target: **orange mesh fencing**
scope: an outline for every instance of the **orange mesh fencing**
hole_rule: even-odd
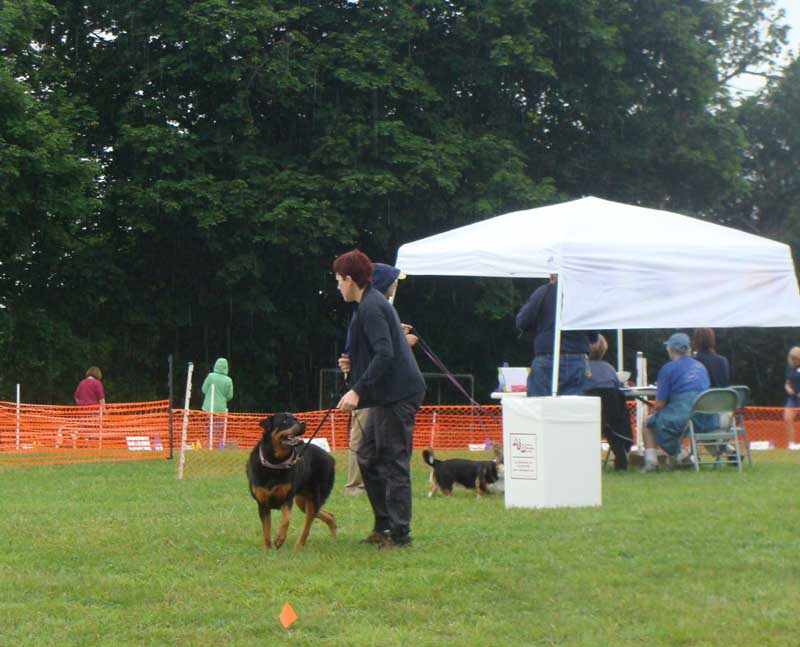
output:
[[[0,402],[0,466],[156,459],[169,457],[169,434],[170,412],[167,400],[150,402],[110,404],[103,407],[49,406]],[[413,437],[413,448],[465,449],[470,445],[484,444],[488,440],[502,444],[502,415],[500,405],[480,406],[424,406],[418,412]],[[258,442],[262,431],[258,424],[267,414],[245,413],[213,414],[191,410],[187,416],[187,453],[196,452],[197,458],[222,450],[249,450]],[[783,421],[784,409],[779,407],[747,407],[743,413],[749,441],[766,441],[776,448],[786,448],[788,440]],[[295,415],[307,423],[306,437],[310,437],[322,420],[317,437],[326,439],[332,450],[345,450],[349,448],[350,415],[335,410],[302,412]],[[172,411],[173,449],[177,452],[180,446],[184,411],[177,409]]]
[[[785,409],[781,407],[763,407],[749,406],[744,408],[743,413],[744,426],[749,442],[766,442],[771,448],[786,449],[789,441],[783,420]],[[631,424],[635,435],[636,425],[635,410],[636,402],[627,402],[631,415]],[[796,415],[800,414],[800,410],[796,410]]]
[[[168,400],[151,402],[110,404],[103,406],[63,406],[18,404],[11,402],[0,402],[0,466],[61,463],[122,461],[163,458],[169,454],[169,413]]]

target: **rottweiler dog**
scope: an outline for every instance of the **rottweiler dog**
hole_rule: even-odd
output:
[[[468,489],[475,489],[478,497],[490,493],[490,485],[496,483],[501,478],[498,469],[498,461],[502,464],[502,452],[494,445],[496,460],[482,460],[478,461],[460,458],[443,460],[436,459],[431,448],[423,450],[422,455],[424,462],[433,468],[429,483],[429,498],[440,492],[447,496],[451,495],[454,484],[458,483]]]
[[[268,550],[271,546],[271,509],[281,509],[281,519],[274,543],[276,549],[280,548],[285,542],[291,515],[292,504],[296,503],[305,514],[304,526],[294,548],[299,548],[305,545],[313,519],[318,517],[327,525],[333,537],[336,537],[337,528],[334,515],[321,509],[333,489],[335,472],[335,461],[331,455],[313,443],[305,444],[298,437],[305,433],[306,425],[290,413],[277,413],[259,422],[263,430],[262,437],[250,454],[246,468],[250,493],[257,502],[259,515],[262,524],[264,547]]]

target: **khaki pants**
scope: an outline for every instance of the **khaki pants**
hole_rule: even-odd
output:
[[[359,494],[363,492],[365,487],[363,481],[358,463],[358,451],[361,446],[363,429],[366,425],[369,408],[354,410],[351,415],[350,438],[349,444],[348,463],[348,474],[345,489],[345,494]]]

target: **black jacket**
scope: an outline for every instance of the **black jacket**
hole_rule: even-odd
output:
[[[425,383],[411,350],[407,342],[396,311],[383,295],[369,285],[364,293],[349,327],[349,355],[351,362],[351,387],[359,396],[359,408],[387,404],[421,395],[425,390]]]

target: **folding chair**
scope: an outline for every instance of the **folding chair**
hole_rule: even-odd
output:
[[[584,395],[601,397],[602,436],[608,441],[609,449],[604,459],[603,468],[607,466],[611,453],[614,453],[615,470],[627,470],[627,455],[633,443],[630,416],[624,397],[617,388],[603,387],[589,390]]]
[[[749,404],[751,393],[749,386],[743,385],[734,385],[729,387],[737,392],[738,400],[738,405],[736,410],[735,423],[735,429],[738,436],[742,438],[748,462],[749,467],[752,468],[752,461],[749,441],[745,427],[744,420],[744,408]]]
[[[696,471],[699,471],[701,465],[721,465],[724,457],[726,464],[729,457],[724,450],[732,440],[735,451],[737,470],[742,471],[742,459],[739,444],[739,437],[734,422],[739,400],[737,392],[730,388],[711,388],[699,394],[693,402],[688,425],[688,430],[692,460]],[[707,448],[715,458],[713,462],[703,462],[697,445]]]

